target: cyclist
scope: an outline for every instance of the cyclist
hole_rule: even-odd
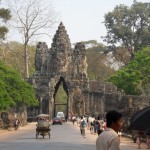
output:
[[[80,127],[81,133],[82,134],[84,138],[86,138],[85,133],[85,129],[87,125],[85,118],[81,117],[82,121],[81,119]]]

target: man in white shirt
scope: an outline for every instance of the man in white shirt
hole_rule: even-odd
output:
[[[121,129],[122,125],[122,114],[114,110],[109,111],[106,115],[106,126],[107,126],[106,130],[101,133],[98,137],[96,141],[96,150],[120,150],[120,141],[118,135],[118,131]]]

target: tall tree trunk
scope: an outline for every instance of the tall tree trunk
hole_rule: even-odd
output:
[[[29,73],[28,60],[28,54],[27,45],[25,43],[24,54],[24,68],[25,66],[24,71],[24,76],[25,78],[29,78]]]

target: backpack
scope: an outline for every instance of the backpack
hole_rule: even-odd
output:
[[[92,126],[94,126],[94,123],[92,122],[89,124]]]
[[[86,127],[86,122],[83,120],[81,123],[81,127],[84,128]]]

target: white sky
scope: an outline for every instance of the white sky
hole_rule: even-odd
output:
[[[62,21],[66,29],[70,39],[71,43],[76,43],[76,42],[92,40],[97,40],[98,42],[102,42],[101,36],[105,36],[106,34],[106,30],[104,24],[102,23],[104,20],[104,15],[110,11],[112,11],[116,5],[123,4],[130,6],[133,4],[133,0],[49,0],[47,1],[51,1],[55,11],[58,13],[59,19],[61,21]],[[51,39],[43,37],[41,41],[43,42],[43,41],[47,43],[50,48],[51,43]],[[139,2],[149,2],[149,0],[136,0]],[[53,34],[55,34],[57,28],[56,28]],[[57,26],[58,27],[59,23]]]
[[[71,41],[71,43],[75,43],[81,41],[93,40],[97,40],[98,42],[102,42],[101,38],[99,37],[106,35],[106,30],[104,24],[102,23],[104,20],[104,15],[110,11],[112,11],[116,5],[123,4],[130,6],[133,4],[133,0],[51,0],[55,9],[55,11],[59,12],[61,21],[63,22]],[[149,0],[136,0],[139,2],[149,2]]]

